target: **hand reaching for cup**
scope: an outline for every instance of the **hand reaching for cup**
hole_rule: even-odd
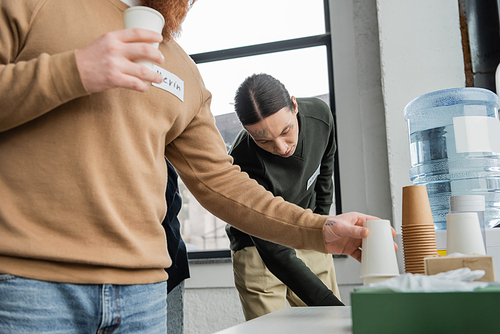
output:
[[[139,59],[148,60],[158,63],[162,63],[164,59],[160,51],[154,47],[149,43],[158,43],[162,41],[161,35],[149,30],[135,28],[110,32],[103,35],[84,48],[76,51],[76,59],[79,72],[83,83],[87,90],[91,93],[101,92],[113,88],[124,88],[144,92],[149,89],[149,82],[161,83],[162,79],[161,75],[152,71],[141,65],[133,61]]]
[[[327,221],[324,228],[324,235],[327,252],[331,254],[344,254],[349,255],[361,262],[361,249],[362,239],[368,236],[369,232],[367,228],[363,227],[363,223],[367,220],[377,220],[381,218],[354,212],[341,214],[334,217],[330,217]],[[393,237],[396,235],[395,231],[392,227]],[[395,242],[394,246],[397,251],[397,246]]]

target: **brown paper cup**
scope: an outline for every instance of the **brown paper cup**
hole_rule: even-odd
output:
[[[405,263],[412,260],[422,260],[427,257],[431,257],[437,254],[436,252],[431,252],[433,251],[427,252],[421,252],[417,251],[413,253],[410,253],[406,252],[406,256],[407,260]]]
[[[433,230],[431,237],[424,237],[417,233],[410,239],[403,239],[403,252],[405,272],[415,274],[425,274],[425,267],[424,258],[430,257],[438,255],[436,246],[435,234]]]
[[[424,244],[436,244],[435,238],[416,238],[412,239],[406,239],[403,241],[403,245],[407,245]]]
[[[411,232],[405,231],[402,233],[402,237],[408,239],[412,238],[416,238],[423,237],[421,238],[428,237],[435,238],[435,232],[433,231],[418,231]]]
[[[404,235],[403,237],[403,241],[408,240],[417,240],[422,239],[420,240],[429,239],[434,239],[436,238],[434,233],[427,233],[429,234],[423,233],[419,233],[421,234],[408,235]]]
[[[403,242],[403,246],[423,245],[436,245],[436,243],[435,238],[417,238],[415,239],[410,240],[406,240]]]
[[[403,245],[403,249],[406,251],[413,251],[417,249],[423,250],[425,249],[430,250],[437,251],[437,247],[436,243],[415,243],[413,244],[409,244]]]
[[[402,225],[402,231],[406,231],[410,232],[417,231],[431,231],[435,232],[435,230],[434,225]]]
[[[403,240],[406,239],[425,238],[435,238],[436,236],[434,231],[413,231],[411,232],[405,231],[404,230],[402,234]]]
[[[424,266],[424,258],[432,257],[436,256],[436,253],[431,253],[422,257],[418,257],[412,258],[404,262],[405,264],[405,268],[407,268],[410,266]]]
[[[408,244],[403,247],[403,249],[407,254],[409,251],[424,250],[428,250],[437,251],[437,247],[436,243],[416,243],[414,244]]]
[[[435,238],[415,238],[413,239],[406,239],[403,241],[403,245],[407,245],[424,244],[429,244],[433,243],[434,244],[436,243]]]
[[[423,261],[423,259],[427,257],[431,257],[437,254],[436,252],[426,252],[428,253],[416,252],[418,253],[410,254],[406,254],[405,263],[418,260]]]
[[[416,245],[408,246],[405,248],[403,248],[404,254],[408,256],[411,252],[413,254],[418,253],[433,252],[437,252],[437,249],[436,244],[432,244],[434,245],[428,245],[420,246]]]
[[[425,185],[414,185],[403,187],[403,197],[402,224],[403,226],[410,225],[434,225],[428,197],[426,187]]]

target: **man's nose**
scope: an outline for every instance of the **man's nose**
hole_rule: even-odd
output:
[[[285,154],[288,149],[288,146],[284,140],[276,140],[275,145],[276,149],[276,153],[281,154],[281,155]]]

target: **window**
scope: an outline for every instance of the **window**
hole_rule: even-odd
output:
[[[212,112],[215,117],[217,126],[229,150],[235,137],[242,128],[233,109],[233,100],[236,89],[245,78],[254,73],[268,73],[281,81],[292,95],[299,97],[315,96],[321,98],[333,108],[333,98],[331,45],[329,29],[328,0],[259,0],[247,1],[221,0],[197,0],[188,14],[183,26],[183,30],[178,42],[198,65],[206,86],[212,93]],[[229,242],[224,229],[226,224],[203,209],[180,181],[180,188],[183,201],[183,206],[179,216],[182,226],[182,234],[192,258],[204,252],[228,255]],[[338,188],[338,165],[336,157],[335,176],[335,204],[331,213],[340,212],[340,200]]]

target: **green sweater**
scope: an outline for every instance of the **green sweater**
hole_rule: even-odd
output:
[[[293,156],[286,158],[272,154],[258,147],[246,131],[242,130],[236,139],[230,151],[235,163],[252,178],[274,194],[303,208],[310,209],[316,213],[328,215],[333,196],[333,160],[336,147],[334,136],[334,124],[331,112],[324,102],[315,98],[298,98],[298,108],[299,134],[297,148]],[[309,306],[318,305],[343,305],[321,281],[297,256],[293,249],[256,238],[228,225],[226,231],[230,240],[230,246],[233,251],[237,251],[249,246],[255,246],[264,262],[271,272],[290,288]]]

